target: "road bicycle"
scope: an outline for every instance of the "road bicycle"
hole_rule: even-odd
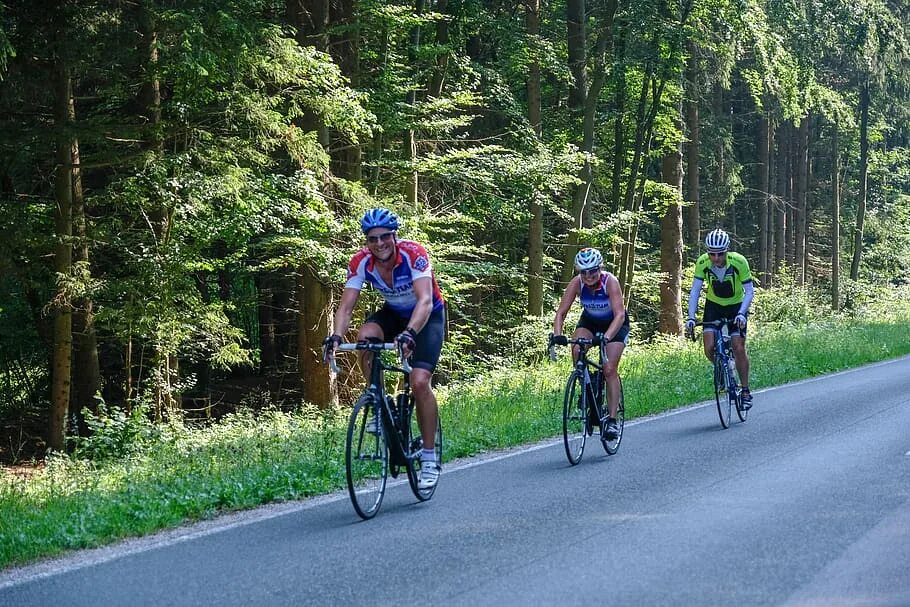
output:
[[[722,318],[714,321],[698,323],[700,326],[712,329],[719,333],[720,339],[715,338],[715,347],[713,375],[716,405],[721,424],[724,429],[729,428],[732,422],[732,411],[735,410],[740,421],[745,422],[748,415],[748,410],[742,407],[741,392],[736,376],[734,354],[732,348],[729,327],[731,319]],[[692,339],[696,338],[692,332]]]
[[[420,502],[431,499],[437,486],[423,489],[418,486],[423,444],[410,387],[410,364],[402,357],[399,345],[392,343],[357,342],[337,345],[336,351],[367,351],[372,360],[369,384],[355,404],[350,416],[345,445],[345,466],[348,491],[355,511],[365,520],[375,516],[381,505],[386,490],[389,473],[394,479],[404,470],[413,493]],[[393,396],[386,393],[385,372],[400,373],[403,377],[403,388]],[[442,426],[437,417],[435,444],[437,462],[442,462]],[[398,350],[400,366],[385,363],[382,353],[391,350]],[[324,360],[328,361],[333,372],[339,372],[330,348],[324,347]]]
[[[566,339],[566,345],[578,345],[579,354],[573,369],[568,378],[564,394],[563,415],[563,434],[565,451],[570,464],[575,465],[581,461],[587,437],[593,435],[595,426],[598,428],[602,445],[608,455],[617,454],[622,438],[624,425],[624,396],[620,382],[620,398],[615,419],[618,430],[617,437],[608,440],[605,435],[608,413],[604,403],[605,382],[602,370],[606,358],[605,349],[600,346],[603,336],[599,332],[592,339],[584,338]],[[589,349],[595,345],[600,354],[598,363],[589,358]],[[555,345],[551,340],[549,354],[551,360],[555,360]]]

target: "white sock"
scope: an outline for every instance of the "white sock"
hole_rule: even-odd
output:
[[[422,449],[421,458],[421,462],[436,462],[436,457],[435,448],[433,449]]]

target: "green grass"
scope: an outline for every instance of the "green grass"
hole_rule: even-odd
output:
[[[72,550],[97,546],[214,516],[218,513],[330,492],[344,486],[343,449],[346,411],[305,409],[295,413],[237,414],[207,428],[165,427],[136,454],[95,462],[62,457],[51,458],[45,468],[27,480],[5,474],[0,480],[0,568]],[[559,361],[516,369],[491,371],[479,380],[439,390],[447,460],[552,437],[561,433],[561,397],[570,362],[565,354]],[[765,387],[910,353],[910,313],[879,322],[844,320],[818,322],[802,326],[752,326],[749,342],[753,388]],[[630,345],[621,364],[628,418],[643,416],[704,400],[713,395],[710,370],[698,344],[673,339]]]

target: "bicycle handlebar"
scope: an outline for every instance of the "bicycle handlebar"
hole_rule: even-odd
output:
[[[729,324],[734,322],[734,319],[721,318],[714,321],[702,322],[695,322],[696,326],[719,327],[725,324]]]
[[[387,350],[398,350],[400,361],[401,359],[402,370],[406,373],[410,373],[412,368],[405,357],[402,354],[401,346],[395,343],[357,342],[339,344],[335,349],[341,351],[350,351],[365,350],[373,352],[379,352]],[[336,364],[333,352],[324,346],[324,351],[323,360],[329,363],[331,371],[336,374],[340,371]]]
[[[566,344],[551,342],[548,347],[548,355],[551,361],[556,361],[555,345],[562,345],[599,346],[603,341],[603,334],[598,333],[592,338],[566,338]]]
[[[735,319],[721,318],[713,321],[701,322],[696,322],[694,326],[697,326],[713,328],[720,328],[729,324],[733,324]],[[694,330],[690,333],[689,337],[693,342],[695,339],[695,334]]]

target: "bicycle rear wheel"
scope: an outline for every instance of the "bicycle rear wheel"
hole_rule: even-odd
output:
[[[727,370],[724,362],[720,356],[715,356],[714,373],[714,381],[716,405],[721,424],[724,429],[728,428],[731,424],[731,420],[733,401],[726,387],[726,376]]]
[[[611,440],[602,439],[602,443],[605,450],[608,455],[614,455],[618,450],[622,439],[624,426],[624,394],[620,378],[620,399],[616,415],[616,422],[618,429],[618,434],[616,438]],[[601,430],[602,436],[605,431],[605,424],[602,424]],[[606,391],[606,386],[603,387]]]
[[[423,447],[423,442],[414,405],[411,403],[408,413],[410,430],[409,450],[414,456],[409,459],[407,470],[409,484],[414,495],[419,501],[426,501],[432,498],[438,485],[425,489],[419,489],[419,476],[422,464],[420,457],[420,451]],[[443,452],[443,437],[440,417],[437,412],[437,422],[434,443],[437,465],[441,467]]]
[[[388,450],[379,409],[372,395],[364,394],[355,405],[351,413],[346,440],[345,457],[346,475],[349,494],[354,508],[358,515],[365,519],[370,519],[377,513],[384,497],[389,469]]]
[[[587,404],[587,392],[584,388],[581,376],[574,371],[570,375],[566,385],[564,399],[563,429],[565,450],[569,461],[573,465],[578,464],[581,460],[585,446],[586,437],[588,433]]]

